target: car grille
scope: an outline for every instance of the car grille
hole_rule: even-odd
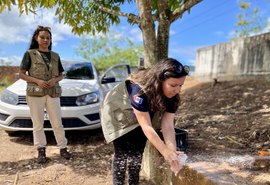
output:
[[[61,106],[78,106],[76,103],[76,101],[77,97],[60,97],[60,100]]]
[[[62,121],[64,128],[81,127],[87,126],[88,125],[79,119],[77,118],[64,118],[66,119],[62,119]],[[33,125],[31,119],[16,119],[10,125],[10,127],[29,128],[33,128]],[[51,128],[51,125],[49,120],[45,120],[44,123],[44,128]]]
[[[8,117],[9,115],[4,114],[0,113],[0,119],[1,121],[5,121]]]
[[[94,113],[96,114],[89,114],[84,116],[87,117],[90,121],[94,121],[100,119],[100,117],[99,113]]]
[[[26,105],[27,104],[26,100],[26,96],[19,96],[18,99],[18,104],[21,105]]]
[[[77,106],[79,106],[76,103],[76,101],[77,97],[60,97],[60,102],[62,107]],[[26,96],[19,96],[18,101],[19,99],[18,104],[21,105],[25,105],[27,104],[26,100]]]

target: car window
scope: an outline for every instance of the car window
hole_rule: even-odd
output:
[[[123,65],[115,67],[114,68],[109,70],[109,71],[106,72],[106,78],[115,78],[116,83],[117,82],[120,82],[126,79],[129,74],[127,68],[127,66],[126,65]]]
[[[92,63],[75,63],[77,64],[67,65],[69,66],[64,66],[65,70],[65,78],[70,79],[94,79],[94,73],[93,68],[91,64]]]

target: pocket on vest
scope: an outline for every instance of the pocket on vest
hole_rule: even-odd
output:
[[[45,89],[43,89],[37,85],[27,85],[26,93],[28,96],[41,97],[45,95],[44,90]]]
[[[125,128],[131,125],[138,124],[138,122],[134,113],[132,109],[125,109],[123,110],[119,108],[114,111],[114,114],[115,120],[119,122],[120,124],[119,123],[120,128]]]
[[[61,86],[57,86],[53,87],[53,92],[51,96],[52,97],[56,98],[54,97],[60,97],[62,93],[62,91]]]

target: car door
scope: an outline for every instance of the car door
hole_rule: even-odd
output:
[[[102,89],[104,97],[114,86],[127,79],[128,75],[131,73],[131,69],[129,65],[127,64],[119,64],[111,67],[107,70],[105,72],[102,76],[100,82]]]

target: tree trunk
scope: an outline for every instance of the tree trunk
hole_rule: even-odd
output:
[[[178,11],[171,12],[170,7],[168,7],[168,0],[157,0],[157,4],[158,8],[157,7],[158,16],[152,14],[152,3],[151,5],[152,0],[135,0],[138,7],[140,20],[140,24],[139,26],[142,32],[143,41],[144,47],[144,67],[149,68],[160,60],[168,57],[169,43],[169,39],[170,25],[176,20],[180,18],[183,14],[185,12],[195,5],[203,0],[190,0],[186,1],[182,4],[179,4]],[[157,35],[155,29],[155,20],[158,24]]]
[[[149,68],[154,65],[158,61],[157,48],[156,36],[155,29],[154,21],[152,17],[151,10],[151,0],[137,0],[136,3],[138,7],[139,11],[139,14],[141,19],[140,28],[142,32],[143,41],[144,45],[144,67]]]
[[[160,0],[159,2],[158,0],[159,18],[159,22],[157,36],[157,50],[158,60],[165,59],[163,58],[168,58],[168,52],[169,40],[170,22],[170,17],[169,13],[168,2],[165,0]]]

